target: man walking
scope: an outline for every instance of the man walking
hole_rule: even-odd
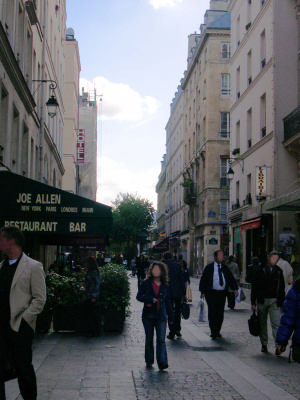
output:
[[[206,266],[203,272],[199,285],[199,289],[201,293],[201,298],[205,297],[208,307],[208,317],[211,334],[211,338],[214,339],[221,337],[221,333],[220,333],[224,317],[224,310],[226,297],[229,287],[234,291],[235,297],[238,294],[237,289],[238,289],[237,284],[231,272],[224,263],[224,254],[222,250],[218,250],[214,252],[214,261]]]
[[[24,239],[22,232],[16,227],[7,227],[2,229],[0,236],[0,250],[6,258],[0,263],[0,400],[5,400],[4,367],[8,350],[12,355],[18,377],[20,392],[24,400],[36,400],[37,396],[37,389],[35,372],[32,363],[32,343],[37,316],[43,309],[46,299],[46,291],[43,267],[41,263],[30,258],[23,253]]]
[[[268,257],[268,264],[256,272],[254,276],[251,288],[251,299],[252,311],[258,312],[260,327],[261,352],[267,353],[268,351],[267,344],[268,346],[268,330],[267,325],[268,313],[270,316],[272,331],[274,341],[276,341],[276,336],[278,328],[280,324],[281,312],[285,296],[285,285],[282,269],[276,265],[279,259],[279,253],[276,251],[272,251]]]
[[[169,293],[174,312],[174,321],[171,325],[170,323],[169,326],[170,331],[167,337],[172,340],[176,337],[175,336],[181,337],[181,309],[183,300],[186,294],[184,271],[182,269],[180,264],[176,261],[172,260],[172,256],[170,252],[164,253],[164,258],[163,262],[167,265],[168,269],[169,285]]]
[[[236,282],[238,287],[239,287],[240,283],[240,272],[238,264],[234,261],[234,256],[232,255],[230,256],[229,256],[226,264],[228,268],[232,274]],[[232,310],[234,310],[236,301],[236,297],[233,290],[229,288],[228,290],[227,297],[228,307]]]

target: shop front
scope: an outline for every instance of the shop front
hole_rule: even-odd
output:
[[[46,266],[61,256],[62,248],[69,249],[94,249],[103,249],[112,230],[112,215],[110,207],[30,179],[7,171],[0,171],[0,183],[2,190],[2,194],[0,198],[0,227],[16,226],[24,233],[26,240],[25,252],[43,261]]]

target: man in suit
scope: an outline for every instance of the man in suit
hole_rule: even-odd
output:
[[[7,355],[7,350],[11,352],[17,373],[20,392],[24,400],[36,400],[37,396],[37,389],[35,372],[32,363],[32,343],[36,322],[37,315],[42,311],[46,300],[46,291],[43,267],[41,263],[28,257],[23,253],[24,239],[22,232],[17,227],[6,227],[1,230],[0,235],[0,251],[5,258],[0,265],[0,400],[5,400],[4,367]]]
[[[165,252],[163,262],[167,265],[168,269],[169,287],[169,292],[174,313],[174,322],[169,323],[169,327],[170,331],[168,335],[168,339],[174,340],[175,336],[181,337],[181,313],[182,303],[186,294],[186,290],[184,272],[181,267],[181,266],[176,260],[172,260],[172,256],[170,252]]]
[[[222,250],[217,250],[214,254],[214,261],[206,266],[203,272],[199,285],[199,289],[201,293],[201,298],[205,298],[208,306],[208,317],[212,340],[222,336],[220,333],[224,317],[224,310],[226,297],[229,286],[234,292],[236,297],[238,293],[238,289],[237,284],[231,272],[224,263],[224,254]]]

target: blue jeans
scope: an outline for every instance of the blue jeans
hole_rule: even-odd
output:
[[[167,321],[163,321],[156,318],[143,318],[143,323],[146,337],[145,348],[145,360],[147,364],[154,364],[154,327],[156,331],[156,357],[158,366],[164,365],[168,363],[167,355],[166,346],[165,340],[166,334]]]

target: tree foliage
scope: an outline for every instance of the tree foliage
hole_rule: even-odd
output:
[[[155,210],[152,205],[148,200],[144,199],[137,195],[133,195],[128,193],[124,194],[120,193],[113,203],[113,218],[114,230],[113,239],[114,245],[119,247],[119,249],[123,251],[128,247],[137,249],[136,248],[137,243],[147,236],[149,232],[149,228],[153,221],[153,214]]]

